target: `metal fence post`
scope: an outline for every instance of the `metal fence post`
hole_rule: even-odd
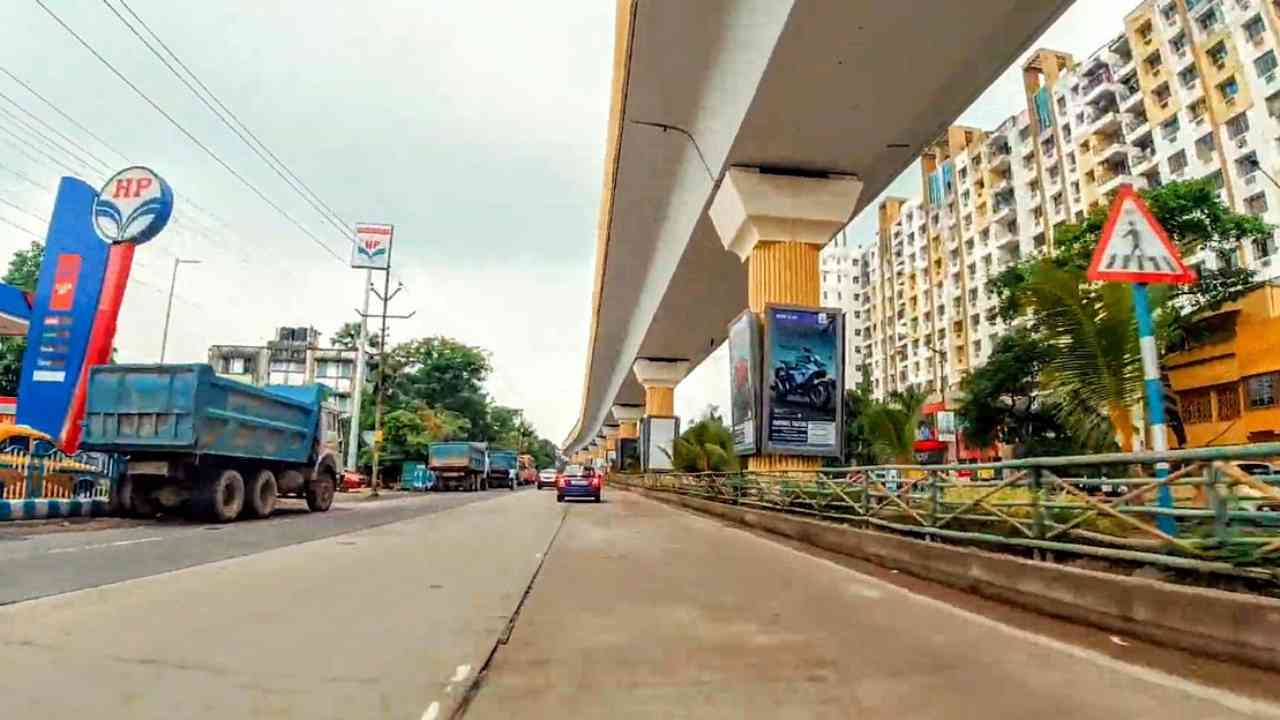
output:
[[[936,527],[940,497],[939,479],[940,471],[930,471],[929,476],[930,506],[928,516],[928,526],[931,528]]]
[[[1035,466],[1031,471],[1033,530],[1034,536],[1039,539],[1044,539],[1046,532],[1046,527],[1043,504],[1043,493],[1044,489],[1042,477],[1043,469]]]
[[[1230,531],[1227,501],[1220,485],[1220,474],[1218,470],[1218,462],[1214,461],[1207,465],[1205,478],[1207,495],[1212,510],[1214,514],[1214,538],[1220,546],[1224,546],[1230,541]]]

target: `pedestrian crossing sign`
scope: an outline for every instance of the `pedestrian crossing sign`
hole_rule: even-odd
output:
[[[1128,184],[1120,188],[1114,200],[1087,273],[1088,280],[1145,283],[1188,284],[1196,281],[1196,274],[1184,264],[1176,248],[1140,196]]]

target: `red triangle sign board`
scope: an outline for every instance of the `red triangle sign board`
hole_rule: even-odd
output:
[[[1145,283],[1188,284],[1196,281],[1196,274],[1184,264],[1177,250],[1162,227],[1156,220],[1143,200],[1129,185],[1123,185],[1119,190],[1112,204],[1098,244],[1094,252],[1087,274],[1088,280]]]

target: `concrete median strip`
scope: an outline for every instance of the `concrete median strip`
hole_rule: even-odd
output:
[[[1011,556],[919,540],[673,494],[632,489],[645,496],[847,556],[857,558],[997,600],[1162,645],[1270,670],[1280,670],[1280,601],[1257,596],[1192,587],[1030,561]]]

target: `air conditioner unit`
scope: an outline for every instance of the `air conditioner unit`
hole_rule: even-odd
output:
[[[1244,177],[1243,181],[1245,185],[1250,186],[1256,184],[1257,180],[1256,178],[1256,174],[1251,174]]]
[[[1276,80],[1277,72],[1273,71],[1264,76],[1264,83],[1270,84]]]
[[[1235,144],[1238,149],[1245,149],[1248,145],[1248,139],[1246,135],[1242,135],[1235,139]]]

